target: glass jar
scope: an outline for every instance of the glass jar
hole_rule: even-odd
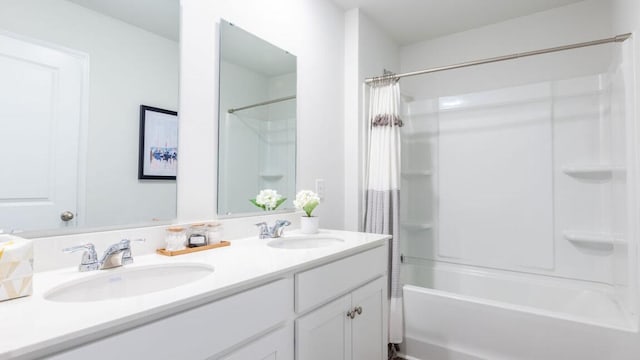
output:
[[[207,228],[208,240],[209,244],[216,244],[221,242],[223,238],[223,227],[221,223],[209,223],[211,224],[207,224]]]
[[[166,245],[166,251],[173,251],[182,250],[186,248],[186,233],[185,228],[181,227],[170,227],[166,229],[165,239]]]
[[[207,228],[205,224],[192,224],[189,229],[189,233],[187,243],[187,247],[195,247],[204,246],[208,245],[208,233]]]

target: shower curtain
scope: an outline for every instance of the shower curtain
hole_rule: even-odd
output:
[[[399,210],[400,173],[401,157],[400,128],[404,125],[399,115],[400,97],[399,85],[396,79],[390,82],[373,84],[370,91],[369,112],[369,143],[366,197],[365,228],[366,232],[392,235],[390,257],[390,267],[389,276],[390,280],[389,335],[389,342],[395,344],[403,342],[403,324],[402,291],[400,283]]]

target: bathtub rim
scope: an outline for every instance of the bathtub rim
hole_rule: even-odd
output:
[[[456,300],[470,302],[475,304],[489,306],[513,311],[522,312],[559,320],[581,323],[581,324],[601,327],[609,329],[631,333],[639,333],[638,321],[634,322],[627,318],[628,327],[602,323],[578,316],[574,316],[558,312],[550,311],[528,306],[514,304],[506,302],[482,298],[474,296],[457,294],[452,292],[408,284],[403,284],[403,300],[404,298],[404,292],[407,290],[427,295],[433,295],[446,298],[450,298]]]
[[[525,279],[530,282],[547,286],[551,285],[576,290],[586,290],[599,291],[607,294],[611,296],[615,295],[615,286],[621,286],[628,287],[627,285],[621,284],[614,285],[609,283],[573,278],[541,273],[532,273],[518,270],[504,269],[462,263],[405,256],[405,260],[402,264],[402,268],[407,267],[412,267],[425,268],[431,271],[442,271],[453,272],[465,275],[480,276],[493,279],[521,281]],[[401,275],[404,275],[406,270],[401,269]]]

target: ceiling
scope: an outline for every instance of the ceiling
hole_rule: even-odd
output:
[[[180,7],[179,0],[72,0],[68,0],[71,2],[130,24],[175,41],[179,41],[179,29]]]
[[[405,45],[471,29],[546,10],[582,1],[583,0],[332,0],[346,10],[358,8],[382,28],[401,45]]]
[[[369,17],[378,24],[401,45],[405,45],[471,29],[577,2],[584,0],[331,0],[345,10],[359,8]],[[179,0],[68,0],[74,3],[115,18],[172,40],[179,41]]]

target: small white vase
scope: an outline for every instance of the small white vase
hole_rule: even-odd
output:
[[[319,217],[311,216],[313,217],[302,216],[301,219],[301,233],[306,234],[314,234],[318,233],[319,223]]]

